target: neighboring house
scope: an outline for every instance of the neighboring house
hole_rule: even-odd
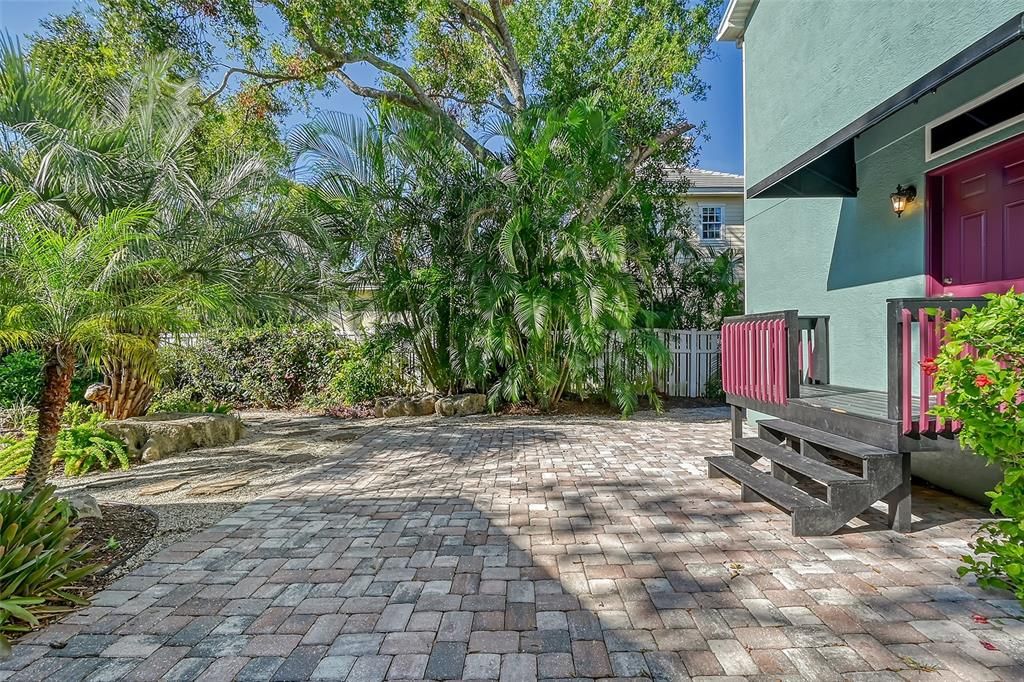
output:
[[[664,170],[665,179],[670,182],[683,183],[687,186],[685,198],[693,219],[693,232],[696,242],[714,252],[730,249],[738,256],[738,276],[742,278],[742,258],[744,246],[744,185],[743,176],[723,172],[700,169],[684,169],[669,167]]]
[[[794,534],[830,534],[879,499],[889,503],[889,522],[897,529],[910,529],[910,472],[957,492],[977,497],[1000,477],[997,470],[984,468],[981,458],[961,452],[953,429],[929,416],[931,378],[918,366],[922,355],[934,355],[942,340],[942,322],[972,305],[980,294],[1024,288],[1024,33],[1021,0],[893,2],[889,0],[808,3],[789,0],[731,0],[718,37],[742,46],[744,62],[746,214],[746,317],[730,320],[723,331],[724,384],[738,430],[744,410],[760,420],[760,438],[736,440],[733,457],[711,458],[709,472],[742,482],[743,499],[766,499],[791,512]],[[854,469],[831,466],[835,454],[855,464]],[[759,459],[771,461],[771,475],[751,466]]]

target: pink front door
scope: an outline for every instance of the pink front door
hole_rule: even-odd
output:
[[[942,200],[940,209],[933,214],[933,237],[937,250],[929,293],[933,295],[976,296],[986,293],[1003,293],[1012,287],[1019,292],[1024,292],[1024,135],[1014,140],[951,165],[932,174],[931,178],[941,178],[940,182],[930,181],[929,187],[937,189],[941,186]]]

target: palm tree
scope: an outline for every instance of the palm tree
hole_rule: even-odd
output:
[[[475,233],[474,222],[486,176],[480,166],[461,149],[453,139],[428,118],[399,109],[381,107],[370,121],[342,114],[325,115],[295,130],[290,138],[291,148],[310,187],[309,199],[322,224],[338,243],[337,266],[342,270],[352,308],[371,308],[380,320],[378,335],[395,343],[410,345],[426,378],[435,389],[449,394],[463,390],[472,379],[479,386],[483,380],[480,347],[474,342],[478,316],[469,278]]]
[[[663,345],[647,327],[638,291],[642,281],[650,279],[649,249],[653,215],[627,161],[627,150],[618,134],[620,121],[586,98],[562,110],[528,110],[500,129],[507,142],[491,199],[493,208],[492,221],[482,224],[480,239],[486,243],[474,275],[482,310],[484,345],[492,364],[505,368],[492,389],[492,400],[518,401],[525,398],[544,409],[552,409],[568,391],[584,397],[606,388],[610,399],[625,414],[636,409],[638,394],[645,394],[657,405],[650,369],[668,355]],[[602,356],[610,343],[615,361],[602,368]]]
[[[71,217],[39,204],[33,197],[3,192],[0,201],[0,351],[23,347],[40,349],[44,356],[43,386],[38,405],[39,417],[37,434],[25,480],[25,489],[37,488],[45,482],[50,471],[57,438],[76,367],[82,362],[96,364],[110,352],[148,364],[155,348],[150,336],[124,331],[159,326],[171,329],[186,329],[193,300],[190,291],[170,289],[162,283],[166,264],[156,259],[138,258],[138,245],[156,238],[152,230],[152,211],[145,209],[116,209],[81,228]],[[145,290],[135,285],[141,280],[149,283]]]
[[[208,322],[271,317],[278,311],[317,308],[324,281],[318,249],[325,245],[314,225],[295,210],[296,203],[286,201],[289,188],[258,156],[230,157],[210,161],[202,152],[200,126],[203,121],[202,94],[197,82],[177,82],[171,74],[173,59],[169,54],[152,58],[106,93],[98,110],[66,74],[34,68],[10,42],[0,46],[0,182],[36,196],[46,206],[62,209],[80,228],[115,209],[142,205],[152,207],[151,225],[158,238],[135,245],[147,258],[159,258],[174,266],[174,276],[183,285],[199,286],[214,298],[204,302]],[[100,365],[111,391],[104,408],[110,417],[123,418],[143,413],[154,393],[153,368],[138,366],[138,358],[122,357],[112,348]],[[143,328],[124,329],[126,333],[147,336],[153,344],[168,330],[156,323]]]

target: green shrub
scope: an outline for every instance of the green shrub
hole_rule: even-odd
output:
[[[129,467],[130,462],[125,445],[118,439],[108,434],[98,426],[104,417],[87,406],[71,403],[80,406],[66,411],[64,425],[59,434],[54,459],[55,464],[62,463],[66,477],[83,475],[97,469],[104,471],[111,469],[115,464],[123,470]],[[27,466],[36,434],[35,430],[27,430],[22,438],[0,438],[0,479],[23,471]]]
[[[722,382],[721,370],[718,370],[708,378],[705,387],[705,397],[711,400],[725,402],[726,396]]]
[[[304,403],[308,407],[316,409],[332,409],[341,405],[352,406],[378,397],[402,392],[409,384],[406,368],[399,355],[391,350],[389,345],[377,339],[369,339],[333,355],[329,364],[333,372],[325,389],[308,395]]]
[[[352,342],[339,338],[329,323],[298,326],[278,326],[205,333],[180,344],[167,344],[160,351],[162,369],[168,393],[174,393],[178,399],[203,403],[226,403],[240,407],[246,406],[276,408],[291,407],[299,403],[307,394],[320,392],[327,388],[339,358],[356,345]]]
[[[8,354],[0,360],[0,406],[7,407],[12,407],[26,403],[34,403],[38,400],[42,385],[42,359],[38,353],[26,351],[21,351]]]
[[[0,656],[10,651],[6,636],[25,631],[39,624],[40,619],[69,610],[71,605],[81,605],[86,602],[67,590],[69,586],[96,571],[100,566],[90,563],[91,551],[85,546],[72,544],[80,531],[71,525],[71,512],[67,503],[54,497],[52,488],[46,487],[32,495],[4,491],[0,492],[0,601]]]
[[[20,406],[26,404],[34,404],[38,401],[42,386],[42,355],[34,351],[16,351],[0,358],[0,408]],[[102,380],[102,375],[87,367],[80,367],[72,382],[71,401],[80,401],[84,399],[84,394],[88,385]]]
[[[990,296],[988,306],[970,310],[961,319],[947,324],[949,341],[935,359],[925,358],[922,363],[926,370],[936,374],[936,390],[946,391],[945,405],[934,408],[933,412],[944,419],[962,422],[959,438],[962,444],[990,462],[1003,468],[1004,478],[989,495],[992,512],[1002,518],[982,526],[979,539],[971,546],[975,556],[964,556],[960,574],[974,573],[982,586],[1009,589],[1024,603],[1024,295],[1011,293],[1001,296]],[[964,353],[972,346],[976,353]]]
[[[148,412],[152,414],[159,413],[206,413],[227,414],[232,410],[231,406],[223,403],[211,401],[203,402],[190,399],[188,390],[174,389],[173,390],[161,393],[154,398],[150,405]]]

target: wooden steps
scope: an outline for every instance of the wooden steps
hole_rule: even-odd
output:
[[[797,536],[830,535],[880,499],[889,503],[889,525],[898,530],[910,530],[909,502],[910,483],[909,458],[898,453],[791,421],[774,419],[759,422],[759,438],[733,438],[733,456],[706,457],[709,477],[726,477],[740,484],[742,502],[765,501],[790,514],[792,533]],[[832,465],[832,458],[859,463],[862,474],[857,474]],[[771,463],[771,473],[758,469],[753,463],[762,458]]]
[[[865,480],[861,477],[834,467],[828,464],[807,457],[785,446],[773,444],[760,438],[742,438],[733,440],[734,445],[749,453],[765,458],[791,472],[797,473],[826,485],[845,484],[866,484]]]
[[[824,447],[863,459],[882,457],[891,457],[894,452],[873,445],[809,427],[798,423],[779,419],[758,421],[758,429],[763,429]]]

